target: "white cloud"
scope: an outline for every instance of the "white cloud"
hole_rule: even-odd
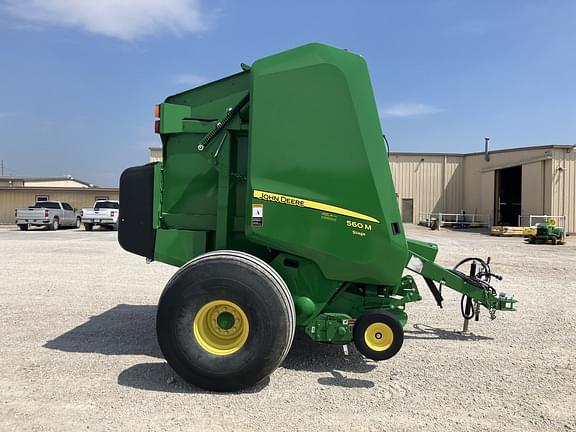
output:
[[[383,107],[379,110],[382,117],[409,117],[436,113],[444,111],[443,109],[430,105],[422,103],[400,103]]]
[[[200,6],[200,0],[45,0],[5,0],[5,8],[13,15],[25,22],[40,25],[74,28],[78,28],[88,32],[126,40],[130,40],[149,35],[165,32],[175,33],[192,32],[199,32],[207,29],[206,19]]]
[[[191,74],[184,74],[175,76],[174,83],[180,85],[184,85],[192,87],[196,87],[209,82],[209,79],[199,75]]]

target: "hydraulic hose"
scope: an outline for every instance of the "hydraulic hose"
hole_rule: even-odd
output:
[[[457,272],[464,276],[466,275],[457,269],[464,264],[472,261],[471,274],[467,277],[472,280],[483,289],[495,293],[494,288],[489,284],[492,276],[494,276],[501,281],[501,277],[492,273],[490,267],[489,262],[477,257],[470,257],[462,260],[453,267],[453,271]],[[473,299],[463,294],[461,298],[461,313],[464,319],[472,319],[476,314],[476,319],[478,316],[473,305]],[[481,267],[480,271],[476,272],[476,268],[474,263],[478,263]]]

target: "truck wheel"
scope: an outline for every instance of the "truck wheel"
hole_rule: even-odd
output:
[[[193,259],[177,271],[167,284],[160,298],[157,314],[157,334],[160,347],[168,363],[183,379],[196,386],[212,391],[234,391],[255,385],[268,376],[282,363],[292,344],[295,328],[295,311],[292,296],[286,284],[274,269],[262,260],[243,252],[224,250],[207,253]]]
[[[55,216],[52,222],[49,227],[50,230],[58,230],[59,228],[59,219],[56,217]]]
[[[93,224],[88,223],[84,223],[84,227],[85,231],[92,231],[93,227]]]
[[[29,227],[28,224],[19,224],[18,226],[21,231],[27,231]]]
[[[388,359],[392,357],[401,349],[404,338],[404,334],[402,326],[397,319],[390,314],[380,310],[376,310],[365,312],[356,322],[354,328],[354,342],[359,352],[371,359],[379,361]]]
[[[75,223],[75,228],[78,229],[81,227],[81,218],[77,217]]]

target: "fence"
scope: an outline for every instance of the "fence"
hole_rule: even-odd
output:
[[[556,226],[564,228],[566,227],[566,216],[562,215],[519,215],[518,218],[518,226],[533,226],[538,223],[544,223],[550,219],[554,219],[556,223]]]
[[[489,215],[453,213],[420,213],[420,224],[431,227],[433,223],[437,223],[437,227],[444,226],[451,226],[463,228],[480,227],[490,227],[490,217]]]

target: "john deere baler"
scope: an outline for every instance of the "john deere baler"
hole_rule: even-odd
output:
[[[251,67],[242,64],[243,72],[167,98],[156,110],[156,129],[162,140],[163,162],[128,169],[121,175],[119,241],[124,249],[147,258],[180,267],[166,286],[160,298],[157,314],[157,339],[168,362],[179,375],[195,385],[212,390],[234,390],[253,385],[269,375],[280,365],[291,347],[295,328],[300,326],[313,341],[337,344],[354,343],[361,354],[382,361],[395,355],[402,347],[406,303],[422,299],[412,276],[403,274],[406,267],[423,277],[439,306],[443,300],[437,283],[461,292],[469,318],[483,306],[491,311],[513,309],[514,300],[496,293],[489,283],[492,274],[487,263],[475,257],[469,272],[445,269],[434,263],[437,246],[405,238],[374,97],[365,61],[354,53],[320,44],[310,44],[255,61]]]

